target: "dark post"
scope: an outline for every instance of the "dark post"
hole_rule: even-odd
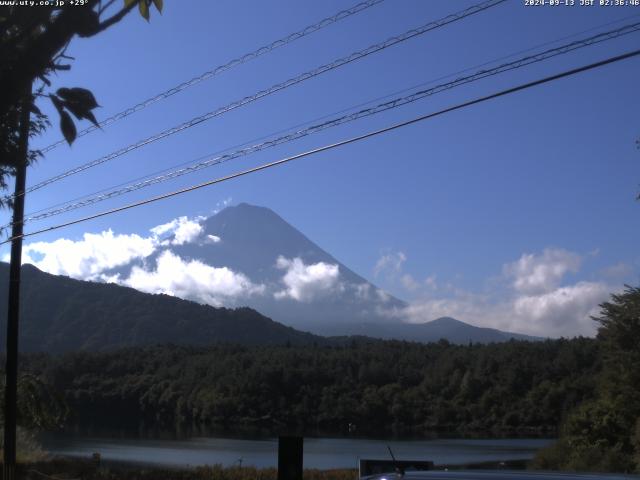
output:
[[[20,131],[15,183],[15,194],[13,210],[13,215],[8,304],[6,351],[4,424],[4,461],[3,476],[4,480],[15,480],[16,451],[17,383],[19,316],[19,305],[22,241],[27,161],[30,115],[31,91],[29,90],[22,103],[20,118]]]
[[[278,480],[302,480],[303,468],[303,437],[299,436],[280,436],[278,447]]]

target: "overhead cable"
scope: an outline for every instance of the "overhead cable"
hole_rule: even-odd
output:
[[[1,242],[0,245],[8,243],[18,238],[28,237],[66,227],[159,201],[243,176],[287,163],[296,160],[353,143],[376,136],[454,111],[543,84],[634,57],[640,55],[640,49],[633,51],[573,69],[497,92],[486,96],[481,97],[432,113],[427,114],[377,130],[307,151],[225,176],[214,179],[195,185],[126,205],[70,221],[13,237]]]
[[[461,11],[410,30],[379,43],[306,72],[251,95],[209,112],[132,144],[99,158],[42,181],[29,187],[18,195],[32,192],[63,179],[112,160],[132,151],[169,136],[182,131],[277,92],[380,51],[428,32],[477,13],[481,12],[505,2],[507,0],[488,0]],[[10,201],[14,196],[10,195],[5,197],[5,201]]]
[[[280,145],[347,123],[406,105],[414,102],[468,83],[540,62],[582,48],[640,31],[640,21],[609,31],[553,48],[484,70],[444,83],[384,102],[377,105],[354,112],[277,137],[224,154],[216,154],[191,165],[139,181],[92,196],[86,196],[78,201],[72,201],[56,208],[45,209],[27,216],[24,222],[40,220],[84,207],[191,173],[266,149]]]
[[[162,92],[101,121],[98,126],[92,125],[78,132],[77,138],[81,137],[129,116],[161,100],[165,99],[237,66],[247,63],[263,55],[313,33],[339,21],[361,12],[385,0],[366,0],[306,27],[241,56],[227,62]],[[67,143],[63,138],[39,150],[43,153],[48,152],[61,145]]]

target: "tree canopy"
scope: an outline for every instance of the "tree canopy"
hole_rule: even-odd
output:
[[[176,425],[225,428],[258,427],[273,431],[282,428],[298,429],[304,432],[341,432],[354,423],[358,433],[379,435],[391,431],[421,433],[439,431],[449,432],[540,433],[555,434],[560,421],[581,402],[593,396],[595,378],[600,366],[597,342],[591,338],[537,342],[514,341],[497,344],[454,345],[444,341],[428,344],[393,341],[354,340],[339,346],[319,345],[242,346],[222,344],[208,347],[164,346],[125,349],[98,353],[70,353],[56,356],[31,354],[23,359],[24,368],[41,376],[69,402],[73,421],[81,425],[103,422],[103,426],[136,426],[143,422],[149,427],[171,428]]]
[[[593,319],[600,324],[597,337],[603,360],[603,368],[597,379],[595,397],[585,402],[572,412],[563,426],[561,439],[555,447],[541,453],[538,459],[540,466],[547,468],[561,468],[571,470],[640,472],[640,288],[627,286],[623,293],[612,294],[611,300],[600,305],[601,309],[600,316]]]
[[[69,70],[73,59],[65,54],[74,37],[86,38],[95,36],[116,24],[137,6],[142,16],[149,21],[151,3],[161,12],[163,5],[162,0],[126,0],[115,13],[107,15],[116,1],[87,0],[80,6],[44,6],[31,7],[22,5],[0,6],[0,118],[0,189],[7,188],[7,177],[15,174],[16,166],[23,161],[18,155],[18,145],[20,114],[23,108],[28,108],[33,116],[30,125],[30,136],[38,135],[50,125],[49,120],[36,105],[36,98],[50,98],[60,116],[60,128],[66,140],[71,144],[76,137],[76,128],[72,116],[79,120],[85,119],[97,124],[96,116],[90,111],[98,105],[89,89],[78,87],[52,89],[51,75],[57,72]],[[39,156],[39,152],[33,150],[28,153],[28,162],[34,162]],[[7,203],[0,198],[0,206]]]

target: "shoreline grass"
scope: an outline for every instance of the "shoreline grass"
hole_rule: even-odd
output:
[[[225,467],[219,464],[200,466],[189,468],[176,466],[175,468],[150,465],[142,465],[135,463],[104,461],[99,464],[90,459],[82,459],[67,457],[54,456],[30,462],[20,462],[18,466],[18,478],[37,480],[136,480],[277,480],[277,469],[273,467],[259,468],[251,466],[233,466]],[[357,480],[358,470],[353,468],[317,469],[307,468],[303,473],[303,480]],[[486,462],[462,465],[436,465],[436,470],[482,469],[488,470],[499,469],[521,470],[527,468],[528,460],[515,460],[504,462]]]

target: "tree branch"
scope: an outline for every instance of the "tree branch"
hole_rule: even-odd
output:
[[[98,12],[100,15],[108,9],[116,0],[109,0],[103,7],[100,3],[100,7],[98,11]]]
[[[29,58],[30,62],[24,62],[12,71],[3,80],[4,90],[0,96],[0,111],[6,110],[11,98],[15,98],[15,93],[21,90],[21,85],[31,83],[37,78],[45,76],[51,60],[58,52],[63,51],[65,45],[77,34],[86,37],[91,37],[105,30],[121,21],[139,2],[135,1],[104,21],[92,26],[90,15],[96,15],[94,8],[98,4],[98,0],[89,0],[89,4],[82,8],[67,8],[54,18],[47,26],[44,32],[35,39],[23,53],[24,58]]]
[[[101,32],[112,26],[120,21],[134,8],[138,5],[138,2],[135,2],[127,6],[122,9],[116,14],[115,14],[103,22],[101,22],[95,32],[91,36]]]

